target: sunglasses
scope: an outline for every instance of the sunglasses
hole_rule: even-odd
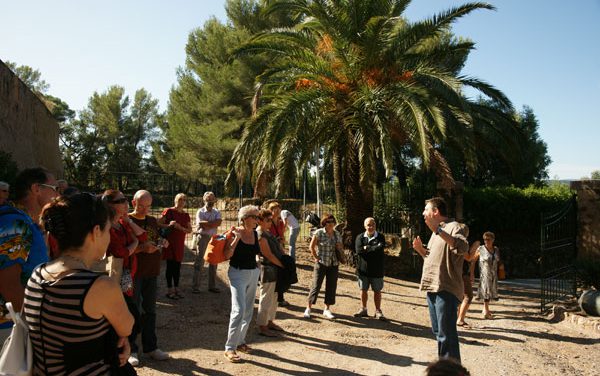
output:
[[[52,185],[43,183],[39,183],[39,185],[53,190],[53,191],[57,192],[59,187],[57,186]]]
[[[110,201],[110,203],[115,204],[122,204],[127,202],[127,198],[123,197],[124,198],[121,198]]]
[[[244,217],[245,219],[250,218],[257,220],[260,218],[256,215],[248,215]]]
[[[329,220],[325,221],[325,224],[334,224],[337,222],[334,220]]]

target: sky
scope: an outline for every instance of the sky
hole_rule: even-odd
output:
[[[185,64],[185,45],[190,31],[203,25],[212,16],[226,23],[225,0],[105,0],[101,1],[73,0],[0,0],[0,59],[37,68],[50,86],[48,93],[67,102],[72,109],[83,110],[93,92],[102,92],[112,85],[121,85],[132,98],[137,89],[144,88],[160,101],[161,108],[166,111],[170,89],[176,82],[176,69]],[[552,163],[549,168],[549,178],[578,179],[600,169],[600,88],[600,0],[491,0],[497,11],[478,10],[457,21],[452,28],[456,35],[469,38],[476,43],[476,49],[471,54],[462,73],[485,80],[503,91],[519,110],[525,105],[532,108],[540,123],[539,135],[547,144]],[[405,14],[410,20],[415,21],[466,2],[453,0],[414,0]]]

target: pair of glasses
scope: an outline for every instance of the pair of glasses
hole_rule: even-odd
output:
[[[324,223],[326,224],[334,224],[337,222],[333,220],[329,220]]]
[[[123,197],[124,198],[121,198],[110,201],[113,204],[122,204],[127,202],[127,198]]]
[[[57,192],[59,187],[57,186],[52,185],[43,183],[39,183],[39,185],[53,190],[53,191]]]

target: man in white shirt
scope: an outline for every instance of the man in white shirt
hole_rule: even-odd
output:
[[[280,214],[282,220],[289,230],[289,242],[290,256],[295,259],[296,243],[297,238],[299,234],[300,230],[299,222],[291,212],[287,210],[282,210]]]
[[[200,279],[201,273],[204,263],[204,254],[211,237],[217,233],[217,229],[222,221],[220,212],[214,206],[217,200],[213,192],[208,191],[204,193],[203,198],[205,205],[196,212],[196,225],[195,242],[196,256],[194,264],[194,269],[192,283],[192,293],[200,293]],[[208,291],[215,293],[221,292],[216,286],[216,277],[217,265],[209,264],[209,270]]]

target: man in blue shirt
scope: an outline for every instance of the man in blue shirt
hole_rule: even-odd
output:
[[[23,170],[17,177],[13,189],[15,193],[15,206],[4,205],[0,206],[0,339],[5,338],[9,333],[13,323],[6,317],[4,304],[7,300],[11,302],[16,311],[20,311],[23,303],[24,288],[34,268],[44,262],[48,261],[48,253],[42,230],[38,224],[41,211],[43,207],[58,195],[57,191],[56,180],[53,175],[43,168],[32,168]]]

